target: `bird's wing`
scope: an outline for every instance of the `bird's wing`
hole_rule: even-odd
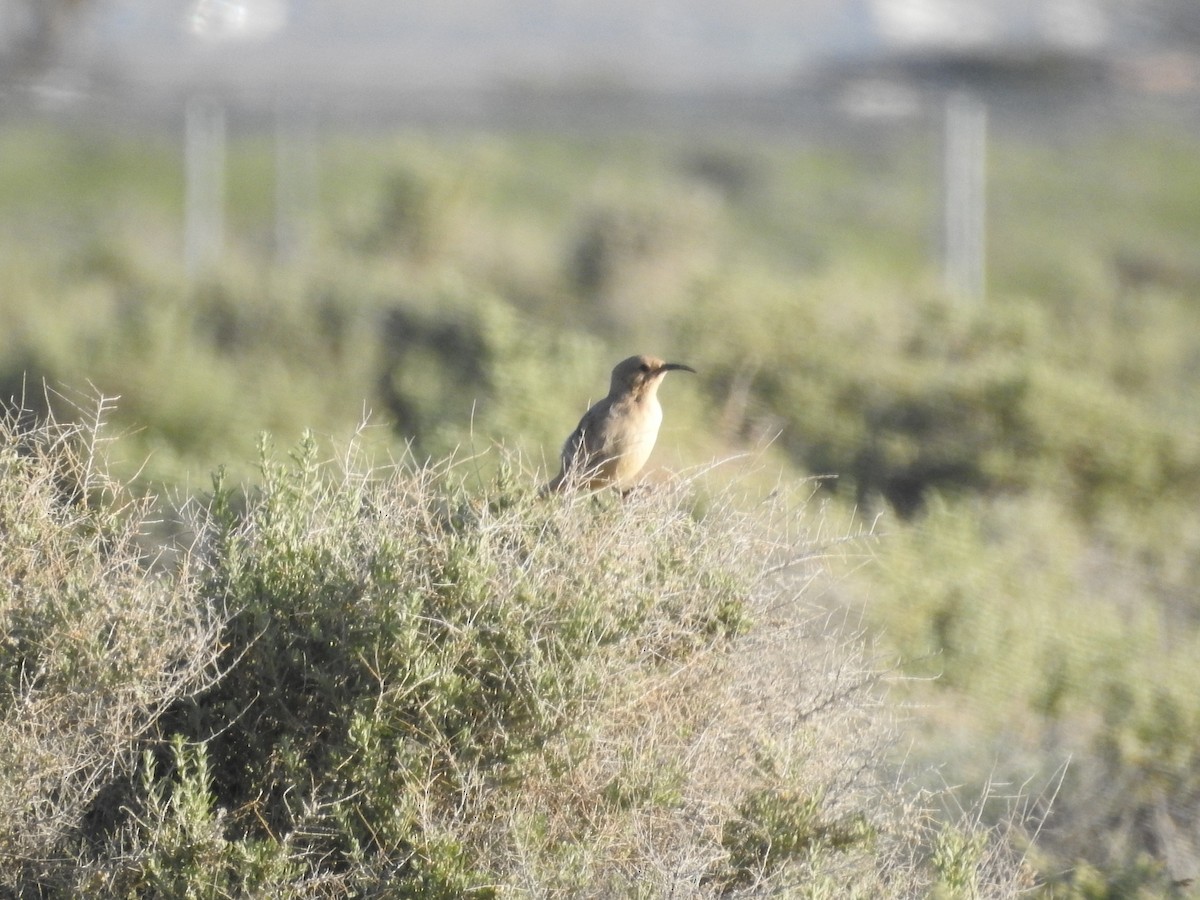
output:
[[[560,490],[570,481],[577,465],[581,462],[586,451],[582,449],[585,431],[586,416],[568,437],[564,443],[560,452],[561,467],[558,475],[554,478],[543,488],[543,492],[556,491]]]
[[[584,442],[586,415],[579,423],[563,444],[560,455],[564,472],[573,469],[580,459],[583,452],[582,447]]]
[[[601,400],[592,406],[583,416],[577,426],[564,443],[561,454],[564,473],[581,469],[586,472],[596,464],[598,456],[602,456],[605,449],[606,421],[611,411],[611,404],[605,400]]]

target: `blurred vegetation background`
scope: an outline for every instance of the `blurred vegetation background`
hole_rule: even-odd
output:
[[[665,421],[653,465],[677,471],[741,453],[762,496],[780,481],[827,474],[827,502],[876,529],[875,561],[846,573],[827,602],[859,613],[907,678],[893,689],[912,730],[908,761],[933,787],[1003,785],[1037,794],[1067,767],[1033,854],[1048,896],[1119,897],[1183,892],[1200,870],[1200,160],[1194,109],[1091,105],[1070,115],[999,108],[988,130],[987,298],[968,300],[944,289],[936,251],[941,199],[941,107],[922,107],[910,115],[759,128],[622,126],[546,128],[357,125],[309,111],[278,135],[268,119],[229,108],[222,251],[211,266],[186,271],[184,132],[113,104],[84,113],[8,110],[0,129],[0,391],[36,410],[53,393],[117,397],[113,459],[119,476],[183,497],[205,489],[216,466],[249,479],[262,430],[290,445],[308,428],[337,439],[369,420],[365,439],[376,455],[436,459],[503,446],[552,468],[561,440],[606,385],[610,365],[633,352],[650,352],[696,366],[700,380],[664,386]]]
[[[611,361],[641,349],[689,361],[702,371],[698,385],[667,385],[657,466],[679,469],[750,450],[767,490],[774,479],[831,473],[831,495],[868,520],[882,513],[877,562],[846,578],[838,601],[859,605],[913,674],[940,676],[912,684],[915,754],[948,782],[1043,779],[1072,760],[1042,844],[1048,875],[1085,861],[1110,874],[1171,859],[1194,860],[1200,785],[1200,691],[1194,662],[1200,652],[1200,405],[1194,402],[1200,358],[1200,272],[1189,250],[1200,245],[1200,159],[1193,137],[1172,127],[1040,142],[995,137],[991,183],[997,200],[988,301],[973,305],[943,294],[921,236],[935,185],[927,142],[901,129],[858,149],[781,139],[746,144],[640,135],[580,137],[420,132],[323,137],[318,144],[321,191],[308,253],[284,265],[272,253],[271,146],[252,133],[231,143],[228,247],[219,269],[189,283],[181,269],[179,148],[160,136],[25,123],[0,135],[4,297],[0,380],[6,396],[42,402],[42,382],[71,397],[89,387],[118,398],[116,464],[128,476],[184,493],[203,487],[217,464],[248,477],[259,431],[290,443],[307,427],[345,436],[368,415],[377,451],[434,458],[501,445],[549,461],[580,412],[603,392]]]

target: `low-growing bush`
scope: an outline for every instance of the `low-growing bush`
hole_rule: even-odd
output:
[[[134,497],[107,475],[97,421],[107,407],[99,402],[90,425],[62,425],[51,419],[36,422],[18,410],[6,410],[0,420],[0,804],[6,812],[0,826],[0,891],[10,896],[39,896],[39,886],[56,884],[65,858],[83,852],[88,831],[108,822],[103,806],[112,788],[133,775],[140,753],[167,707],[192,697],[214,679],[220,616],[201,594],[194,556],[186,549],[172,558],[169,572],[156,565],[156,550],[143,544],[156,512],[151,501]]]
[[[15,814],[5,825],[3,889],[17,896],[313,897],[688,896],[921,896],[952,877],[975,885],[979,896],[1012,896],[1028,879],[1009,835],[966,822],[958,826],[971,853],[946,862],[943,833],[886,764],[890,717],[869,645],[830,618],[811,595],[831,548],[811,520],[813,506],[783,490],[755,503],[723,489],[684,478],[630,496],[539,497],[529,472],[507,459],[481,484],[476,461],[371,468],[352,449],[331,463],[307,437],[284,463],[264,444],[259,484],[236,490],[219,476],[207,507],[187,506],[194,549],[156,563],[145,557],[149,502],[119,503],[120,487],[59,463],[65,448],[96,433],[6,433],[4,527],[8,639],[0,658],[8,678],[1,712],[9,734],[0,783]]]
[[[905,518],[918,514],[934,491],[955,497],[1038,492],[1049,492],[1086,520],[1103,508],[1142,509],[1200,489],[1200,448],[1189,420],[1173,403],[1147,402],[1147,391],[1131,382],[1155,383],[1158,395],[1169,398],[1191,378],[1185,351],[1147,326],[1131,327],[1117,311],[1101,308],[1090,315],[1091,343],[1069,348],[1051,339],[1058,325],[1041,305],[1016,296],[989,306],[966,308],[916,282],[896,287],[894,279],[866,281],[854,273],[838,273],[800,286],[731,272],[697,291],[697,308],[681,321],[689,348],[705,362],[709,383],[718,395],[732,394],[739,383],[749,399],[735,424],[741,437],[754,437],[767,427],[804,471],[839,474],[839,489],[852,488],[859,503],[882,498]],[[754,295],[761,315],[731,318],[719,331],[708,327],[736,297]],[[1195,315],[1186,304],[1178,304],[1176,326],[1194,334]],[[857,293],[872,301],[848,304],[841,298]]]

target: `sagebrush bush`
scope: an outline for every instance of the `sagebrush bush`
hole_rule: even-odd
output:
[[[921,896],[949,877],[935,843],[940,827],[904,792],[885,761],[891,728],[869,646],[833,621],[810,594],[830,549],[807,504],[783,491],[754,503],[722,490],[685,478],[621,500],[614,495],[539,498],[529,472],[503,459],[485,484],[474,461],[371,469],[352,450],[331,463],[307,437],[283,463],[264,445],[260,483],[236,490],[218,475],[210,504],[187,507],[193,550],[152,566],[142,553],[148,504],[114,504],[121,488],[60,460],[82,429],[64,434],[43,430],[9,440],[4,515],[8,582],[3,790],[16,814],[5,824],[5,889],[19,896],[311,897],[672,896]],[[964,839],[991,868],[956,863],[983,896],[1011,896],[1027,877],[1008,837],[967,822]]]
[[[1087,521],[1106,505],[1135,510],[1200,491],[1200,445],[1172,402],[1147,402],[1149,393],[1168,399],[1189,377],[1179,350],[1146,326],[1130,327],[1115,310],[1102,309],[1090,319],[1090,342],[1068,347],[1051,339],[1059,325],[1041,304],[1017,296],[985,307],[965,308],[917,281],[897,288],[892,278],[867,282],[855,271],[835,273],[802,286],[732,271],[708,283],[681,324],[718,393],[730,393],[742,377],[750,400],[737,428],[744,436],[774,426],[786,451],[807,471],[838,474],[860,502],[882,498],[903,516],[914,516],[933,492],[962,496],[1049,492]],[[719,331],[707,327],[736,296],[755,295],[761,315],[732,317]],[[1178,327],[1194,331],[1193,311],[1177,305]],[[838,299],[854,292],[872,296],[872,303],[848,306]],[[1153,393],[1130,381],[1161,385]]]
[[[135,498],[106,474],[97,420],[107,408],[100,400],[90,426],[62,425],[52,419],[34,422],[20,410],[8,410],[0,420],[0,804],[6,812],[0,825],[0,890],[34,897],[42,877],[55,884],[55,872],[84,839],[88,820],[102,818],[97,804],[111,787],[132,775],[141,748],[166,708],[206,686],[214,676],[220,616],[201,594],[194,572],[195,560],[187,550],[174,556],[169,572],[154,565],[154,551],[142,543],[155,511],[149,500]]]

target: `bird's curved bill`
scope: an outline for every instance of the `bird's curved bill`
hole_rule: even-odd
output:
[[[690,372],[694,374],[698,374],[695,369],[685,364],[679,363],[666,363],[661,367],[661,371],[680,370]]]

